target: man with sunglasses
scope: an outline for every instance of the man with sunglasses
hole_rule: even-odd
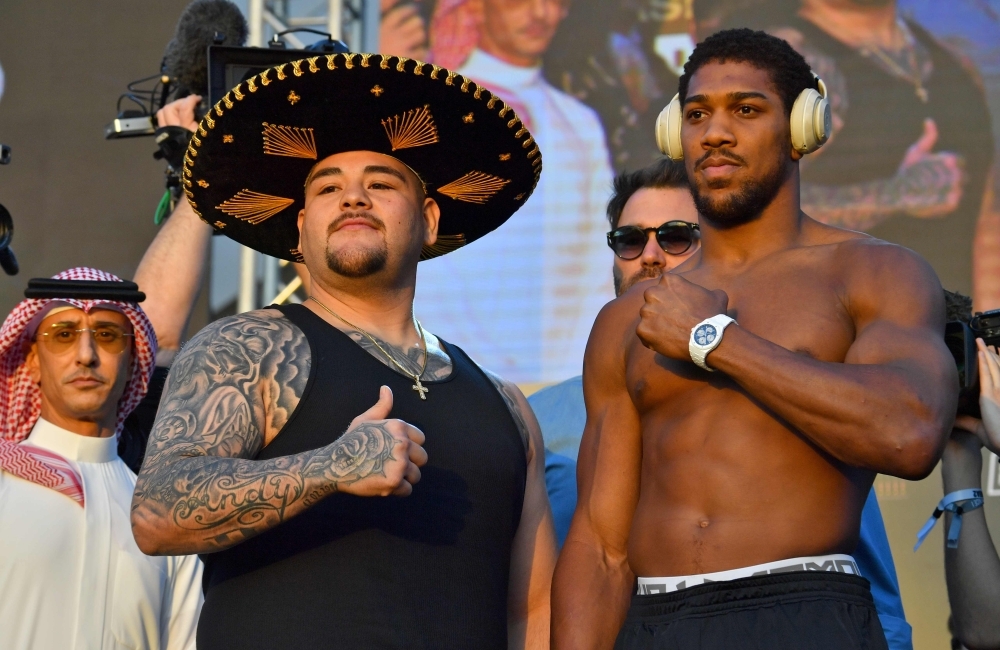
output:
[[[580,451],[579,502],[553,582],[553,640],[556,648],[809,648],[887,647],[867,581],[859,576],[855,558],[862,511],[877,472],[914,480],[929,475],[943,449],[956,411],[956,369],[942,338],[945,310],[941,286],[928,264],[911,252],[859,233],[820,224],[799,210],[799,160],[824,142],[830,121],[822,85],[788,43],[759,31],[729,30],[710,36],[694,50],[665,119],[671,130],[660,140],[675,158],[683,158],[701,223],[702,250],[679,269],[636,287],[604,308],[593,327],[583,367],[588,419]]]
[[[0,647],[36,650],[144,648],[193,649],[201,601],[201,566],[197,557],[148,557],[139,550],[130,529],[130,503],[136,477],[117,454],[118,440],[126,419],[148,391],[156,354],[156,340],[152,325],[137,303],[145,298],[135,284],[94,269],[77,267],[47,280],[31,280],[25,297],[0,327],[0,630]]]
[[[700,249],[700,230],[697,213],[683,164],[666,158],[644,169],[620,174],[614,180],[614,192],[608,204],[607,215],[612,230],[608,234],[609,245],[614,252],[613,265],[615,296],[619,297],[640,281],[654,279],[680,266]],[[586,421],[582,376],[577,376],[534,393],[528,400],[540,424],[546,448],[546,482],[559,544],[564,543],[577,501],[576,473],[578,452]],[[861,574],[870,582],[876,608],[891,650],[912,650],[911,629],[905,618],[894,562],[878,502],[872,488],[863,508],[859,543],[853,554]]]

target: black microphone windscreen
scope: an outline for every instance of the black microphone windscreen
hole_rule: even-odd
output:
[[[246,43],[248,28],[245,18],[237,6],[228,0],[194,0],[184,11],[179,19],[174,37],[168,44],[164,54],[163,71],[176,79],[178,86],[188,93],[205,96],[207,92],[207,48],[214,43],[216,32],[225,36],[224,45],[231,46],[241,46]]]

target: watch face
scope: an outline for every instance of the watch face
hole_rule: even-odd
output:
[[[702,346],[707,346],[712,344],[716,339],[718,334],[716,328],[710,324],[703,324],[697,328],[694,334],[694,339],[697,345]]]

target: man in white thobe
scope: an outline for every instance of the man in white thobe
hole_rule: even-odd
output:
[[[421,320],[467,350],[479,363],[516,382],[549,382],[577,375],[591,325],[613,287],[606,266],[604,207],[611,189],[612,173],[602,128],[595,112],[550,85],[541,74],[541,58],[567,10],[568,0],[538,0],[516,3],[503,0],[453,0],[440,3],[431,36],[435,63],[458,66],[459,73],[495,91],[516,112],[534,136],[542,153],[544,170],[537,188],[519,211],[489,237],[443,257],[421,263],[415,310]],[[471,52],[455,55],[456,44],[467,40],[476,35]],[[472,21],[452,20],[453,15],[471,11],[477,16]],[[451,34],[440,25],[456,25]]]
[[[133,284],[97,270],[80,268],[67,271],[50,280],[29,283],[28,298],[15,309],[0,328],[0,649],[37,650],[193,649],[201,600],[201,565],[196,556],[150,558],[137,549],[128,515],[136,476],[117,455],[117,432],[147,391],[157,348],[151,324],[136,303],[144,297]]]

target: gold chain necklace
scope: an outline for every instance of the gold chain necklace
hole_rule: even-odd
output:
[[[891,73],[914,85],[915,93],[922,102],[926,104],[929,100],[929,93],[923,83],[922,73],[917,55],[916,56],[917,44],[915,38],[903,22],[897,20],[897,28],[903,36],[906,42],[903,49],[907,49],[908,61],[911,71],[907,71],[898,63],[880,46],[874,43],[862,48],[861,53],[866,54],[870,53],[875,55]]]
[[[323,309],[352,328],[360,332],[372,342],[381,353],[405,375],[416,383],[411,388],[418,392],[421,400],[426,400],[426,393],[430,391],[422,384],[421,379],[426,370],[428,355],[426,337],[419,321],[414,318],[414,323],[420,336],[423,354],[422,366],[419,374],[414,374],[402,365],[390,354],[384,349],[374,337],[365,330],[347,320],[335,312],[315,297],[310,294],[309,299],[315,302]]]

